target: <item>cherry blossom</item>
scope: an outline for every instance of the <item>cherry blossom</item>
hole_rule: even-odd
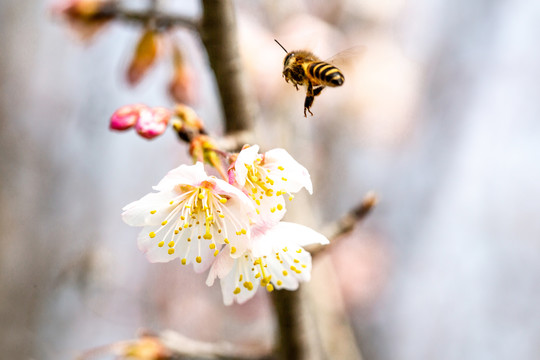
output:
[[[236,301],[241,304],[253,297],[260,286],[265,287],[268,292],[277,289],[296,290],[301,282],[309,281],[311,274],[311,254],[302,247],[312,244],[329,244],[328,239],[323,235],[305,226],[293,223],[281,222],[272,227],[256,225],[251,228],[251,246],[242,256],[235,258],[228,256],[226,251],[221,253],[211,267],[207,280],[207,285],[212,286],[216,278],[220,279],[224,304],[229,305]]]
[[[305,187],[311,195],[312,191],[312,184],[308,171],[293,158],[286,150],[278,148],[269,151],[263,154],[259,154],[259,145],[252,146],[244,147],[229,170],[229,182],[243,189],[255,203],[256,210],[259,215],[257,222],[275,223],[283,217],[285,210],[285,201],[282,195],[288,195],[289,200],[293,199],[293,194]]]
[[[227,245],[227,256],[234,258],[245,252],[249,244],[250,228],[250,217],[254,212],[253,204],[246,195],[225,181],[206,174],[202,163],[198,162],[194,165],[183,165],[169,172],[154,188],[157,192],[148,194],[142,198],[129,204],[123,208],[122,218],[128,225],[144,227],[138,238],[138,246],[151,262],[167,262],[179,257],[183,265],[193,263],[195,271],[201,272],[208,268],[225,244]]]

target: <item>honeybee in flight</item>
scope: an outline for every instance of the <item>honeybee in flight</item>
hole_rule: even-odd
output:
[[[288,83],[290,80],[298,91],[298,86],[306,86],[306,96],[304,106],[304,116],[307,117],[307,112],[314,116],[310,109],[313,104],[315,96],[318,96],[326,86],[333,87],[341,86],[344,82],[344,76],[338,68],[324,61],[322,61],[311,52],[303,50],[299,50],[288,52],[276,39],[275,41],[287,54],[284,60],[283,76]]]

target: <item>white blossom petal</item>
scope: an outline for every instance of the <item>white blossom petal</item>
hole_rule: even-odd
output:
[[[312,184],[309,173],[306,168],[299,164],[286,150],[279,148],[266,152],[264,156],[264,166],[274,171],[278,169],[279,176],[274,177],[277,187],[289,193],[295,193],[301,190],[302,186],[306,188],[311,195],[313,193]]]
[[[210,266],[225,244],[231,245],[227,249],[232,257],[239,257],[249,246],[250,226],[250,214],[254,213],[253,204],[245,194],[233,186],[222,180],[207,176],[201,163],[191,166],[181,166],[168,174],[157,187],[161,192],[150,194],[124,208],[123,219],[130,225],[145,226],[138,238],[138,245],[150,262],[164,262],[180,258],[183,265],[193,264],[195,272],[202,272]]]
[[[204,166],[202,162],[198,162],[193,165],[186,165],[184,164],[168,172],[168,174],[152,189],[159,191],[165,191],[174,188],[175,185],[180,184],[184,184],[188,185],[195,186],[199,184],[208,177],[204,169]]]

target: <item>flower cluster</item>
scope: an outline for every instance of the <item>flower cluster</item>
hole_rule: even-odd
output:
[[[234,302],[243,303],[252,297],[260,285],[270,291],[277,289],[295,290],[300,282],[309,280],[311,268],[311,255],[302,247],[310,244],[325,244],[329,242],[324,236],[305,226],[281,221],[286,211],[286,203],[283,195],[290,199],[303,188],[313,192],[309,173],[283,149],[275,149],[259,155],[259,146],[249,146],[233,156],[226,181],[207,174],[201,161],[193,165],[183,165],[169,172],[154,188],[157,192],[151,193],[125,207],[122,216],[128,225],[144,227],[138,238],[139,247],[151,262],[166,262],[179,258],[182,265],[192,264],[196,273],[210,269],[206,284],[211,286],[216,278],[220,279],[224,303],[228,305]]]

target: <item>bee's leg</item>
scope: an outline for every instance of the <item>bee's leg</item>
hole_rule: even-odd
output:
[[[310,109],[314,101],[314,96],[312,96],[306,95],[304,107],[304,117],[307,117],[306,111],[309,112],[313,117],[313,114]]]
[[[324,88],[324,86],[322,86],[315,88],[312,92],[313,96],[317,96],[321,93]]]
[[[310,109],[313,104],[314,100],[314,96],[315,96],[312,83],[308,81],[306,96],[304,106],[304,117],[307,117],[306,111],[310,113],[313,117],[313,114]],[[316,94],[320,93],[320,91]]]

